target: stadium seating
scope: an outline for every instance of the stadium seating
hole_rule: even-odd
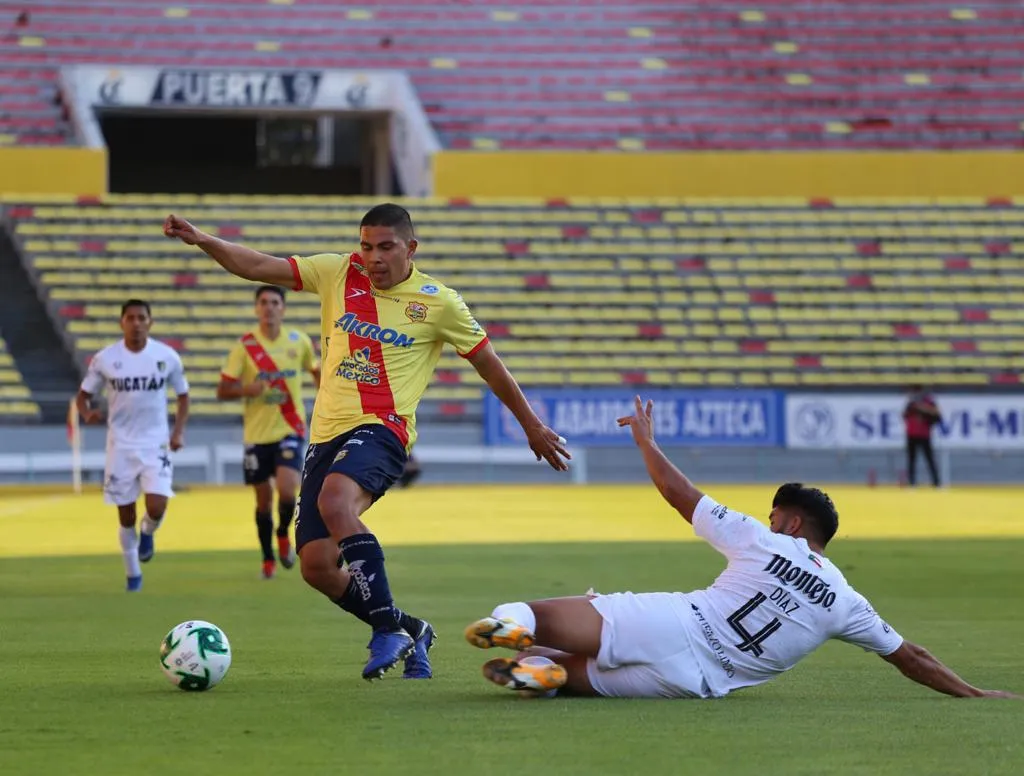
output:
[[[55,96],[56,68],[71,62],[175,66],[356,68],[398,68],[408,71],[446,146],[457,148],[703,149],[708,148],[1013,148],[1022,146],[1020,103],[1024,95],[1024,6],[1004,0],[902,0],[898,3],[853,3],[843,0],[794,3],[777,0],[659,0],[609,4],[600,0],[527,2],[510,0],[442,4],[426,0],[366,0],[354,5],[315,0],[110,0],[101,6],[82,0],[0,0],[0,25],[9,32],[0,42],[0,143],[66,143],[72,136]]]
[[[7,349],[4,339],[0,335],[0,422],[40,420],[40,408],[31,398],[31,394]]]
[[[420,228],[420,268],[461,290],[524,385],[654,386],[896,387],[917,380],[948,387],[1018,385],[1024,372],[1024,312],[1018,303],[1024,290],[1024,260],[1016,247],[1024,235],[1024,209],[1011,200],[930,202],[926,201],[490,201],[486,204],[435,199],[407,202]],[[251,285],[226,274],[200,253],[161,236],[161,221],[170,208],[219,235],[280,256],[353,249],[358,221],[371,200],[295,197],[113,195],[104,200],[45,200],[7,204],[18,237],[79,345],[81,359],[116,337],[119,302],[134,294],[154,302],[155,333],[182,351],[195,388],[197,413],[234,415],[238,408],[212,400],[224,354],[252,319]],[[455,404],[480,397],[480,384],[468,364],[446,349],[430,397]],[[319,324],[317,300],[308,294],[291,295],[289,319],[316,337]]]

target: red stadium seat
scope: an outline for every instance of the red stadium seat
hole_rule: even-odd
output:
[[[222,0],[215,4],[184,0],[173,5],[185,12],[169,16],[167,0],[114,0],[101,6],[79,1],[32,0],[28,21],[0,42],[0,114],[11,128],[30,114],[45,114],[61,122],[59,107],[45,108],[54,93],[56,68],[69,62],[234,67],[398,68],[409,72],[445,144],[465,148],[482,139],[503,148],[615,148],[627,124],[630,138],[648,149],[1021,148],[1019,107],[1024,96],[1024,9],[1015,4],[975,4],[975,18],[965,18],[956,0],[916,0],[867,6],[836,0],[801,5],[775,0],[756,3],[762,17],[743,16],[752,6],[745,0],[721,0],[713,4],[672,0],[610,6],[598,0],[525,2],[521,0],[439,5],[431,0],[367,1],[356,9],[328,0],[309,0],[285,6],[258,0]],[[514,117],[552,117],[545,125],[510,129]],[[26,4],[0,1],[0,23],[22,12]],[[19,130],[20,142],[51,142],[51,133]],[[433,69],[437,57],[455,60],[455,69]],[[629,93],[626,101],[607,101],[608,91]],[[258,42],[276,43],[275,51],[258,51]],[[636,121],[668,115],[673,122]],[[56,135],[70,139],[70,128],[62,127]]]

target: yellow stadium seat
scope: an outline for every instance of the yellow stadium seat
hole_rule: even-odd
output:
[[[835,385],[904,379],[909,370],[939,370],[958,385],[982,385],[1024,342],[1024,314],[1017,303],[1024,281],[1024,232],[1024,213],[1017,209],[989,209],[981,198],[944,205],[906,200],[835,201],[833,209],[816,209],[796,200],[660,200],[576,199],[553,209],[540,200],[513,198],[452,209],[446,199],[408,200],[420,225],[420,266],[462,291],[483,322],[511,333],[495,339],[501,351],[521,359],[524,384],[564,384],[567,369],[580,384],[621,385],[619,353],[628,354],[654,385],[734,384]],[[158,335],[179,340],[199,383],[214,383],[224,351],[252,320],[252,284],[232,278],[195,250],[164,240],[158,225],[169,207],[187,208],[197,222],[245,243],[266,251],[308,253],[355,244],[357,220],[374,199],[329,197],[109,195],[102,204],[77,205],[69,198],[37,199],[33,218],[17,220],[16,229],[80,350],[89,352],[117,335],[119,304],[129,294],[144,294],[156,305]],[[315,335],[319,327],[318,303],[312,295],[289,297],[290,319]],[[796,371],[793,355],[821,355],[823,370]],[[764,355],[739,355],[737,340],[763,342]],[[949,350],[950,339],[976,341],[977,354]],[[1011,242],[1011,254],[988,255],[986,242]],[[441,364],[468,376],[468,367],[449,352]],[[707,365],[694,370],[667,360],[708,357]],[[918,338],[892,339],[906,322],[917,326]],[[525,275],[547,277],[547,288],[526,288]],[[661,210],[654,223],[638,222],[635,212]],[[988,320],[964,320],[964,309],[987,311]],[[640,336],[640,326],[659,324],[658,336]],[[213,403],[201,411],[216,414],[223,408]],[[769,292],[754,303],[754,292]]]

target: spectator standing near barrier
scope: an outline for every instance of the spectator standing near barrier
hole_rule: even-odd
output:
[[[924,390],[923,386],[914,385],[909,388],[909,397],[903,413],[906,433],[907,469],[908,481],[911,486],[916,485],[916,464],[918,451],[922,452],[929,469],[934,487],[938,487],[940,483],[932,442],[932,433],[934,426],[941,422],[941,414],[934,398]]]

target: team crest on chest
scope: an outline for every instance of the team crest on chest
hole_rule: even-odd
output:
[[[157,368],[159,372],[164,372],[166,368],[166,362],[162,361],[157,361],[156,364]]]
[[[420,323],[426,320],[427,314],[429,308],[425,305],[421,303],[413,301],[407,305],[404,312],[411,322],[416,323]]]

